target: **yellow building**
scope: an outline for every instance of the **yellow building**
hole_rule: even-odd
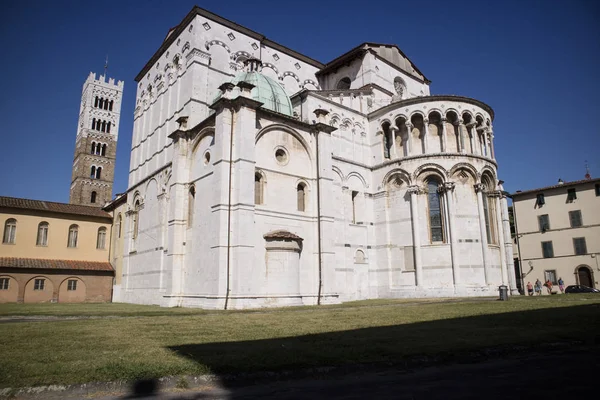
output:
[[[522,279],[522,286],[526,289],[528,281],[534,285],[538,279],[543,283],[550,279],[554,286],[553,291],[560,293],[558,282],[561,277],[565,285],[582,285],[594,288],[598,288],[598,276],[600,269],[598,258],[600,254],[600,179],[586,179],[581,181],[565,182],[560,181],[557,185],[524,191],[518,191],[512,195],[517,243]],[[547,294],[548,290],[543,288],[542,293]]]
[[[3,225],[2,240],[0,247],[0,302],[59,302],[110,301],[114,271],[109,262],[109,252],[112,218],[108,213],[97,207],[6,197],[0,197],[0,220]]]

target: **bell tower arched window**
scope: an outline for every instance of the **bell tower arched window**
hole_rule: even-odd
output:
[[[91,168],[90,174],[90,178],[93,179],[96,177],[96,168],[97,167],[93,166]]]
[[[428,202],[428,212],[430,232],[430,239],[432,243],[437,242],[444,242],[444,232],[441,196],[438,189],[440,182],[437,178],[431,178],[427,180]]]

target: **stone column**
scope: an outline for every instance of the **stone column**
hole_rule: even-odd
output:
[[[447,120],[444,116],[444,118],[441,118],[442,132],[442,152],[446,152],[447,150],[447,133],[446,124]]]
[[[424,118],[423,120],[424,126],[424,134],[423,139],[424,153],[427,154],[428,152],[428,145],[429,127],[428,129],[429,120],[428,118]]]
[[[413,232],[413,246],[414,250],[415,272],[416,282],[417,288],[422,288],[423,284],[422,263],[420,236],[420,228],[418,212],[418,194],[422,193],[422,189],[416,185],[408,187],[408,192],[410,193],[411,201],[411,216]]]
[[[456,226],[454,221],[453,202],[452,194],[455,187],[455,182],[445,182],[440,188],[443,193],[445,193],[446,206],[448,217],[450,238],[451,258],[452,262],[453,278],[454,284],[455,286],[459,284],[460,267],[458,259],[458,251]]]
[[[414,126],[411,122],[407,122],[405,123],[407,130],[407,156],[408,156],[412,155],[413,151],[412,138],[412,129]]]
[[[464,121],[461,119],[458,120],[458,125],[459,141],[460,147],[459,151],[460,153],[464,153],[466,152],[465,145],[465,139],[464,134],[465,136],[465,130]]]
[[[396,142],[395,138],[396,134],[395,132],[399,130],[398,129],[395,125],[391,125],[390,128],[392,144],[390,154],[390,158],[396,158],[398,157],[397,153]]]
[[[494,192],[489,199],[496,203],[495,206],[496,215],[495,216],[497,222],[498,242],[499,244],[503,243],[504,239],[504,229],[500,206],[499,202],[500,192]],[[502,283],[505,285],[509,285],[507,268],[506,257],[504,246],[500,245],[500,259],[501,263]]]
[[[488,128],[484,128],[483,130],[484,134],[485,152],[485,156],[487,157],[490,157],[489,143]]]
[[[506,256],[506,267],[508,276],[508,280],[511,294],[515,295],[519,295],[513,261],[514,259],[512,238],[511,237],[507,198],[505,192],[503,191],[502,184],[500,184],[500,203],[504,237],[503,235],[504,249]]]
[[[489,137],[491,154],[491,158],[494,159],[495,159],[495,155],[494,142],[493,144],[494,137],[493,132],[490,127],[490,133]]]
[[[484,212],[483,203],[482,192],[484,188],[483,184],[479,183],[474,185],[477,195],[477,199],[479,214],[480,233],[482,252],[482,257],[484,266],[484,270],[485,284],[488,285],[490,273],[489,269],[490,267],[488,259],[488,246]]]
[[[471,129],[470,140],[470,142],[472,154],[478,154],[478,152],[474,143],[474,141],[477,137],[477,131],[476,133],[475,123],[472,123],[467,127]]]

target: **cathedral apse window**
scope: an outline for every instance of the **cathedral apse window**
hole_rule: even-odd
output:
[[[444,241],[444,234],[443,219],[441,203],[441,196],[438,190],[440,183],[440,181],[435,178],[430,178],[427,183],[428,199],[428,207],[430,234],[430,238],[432,243]]]

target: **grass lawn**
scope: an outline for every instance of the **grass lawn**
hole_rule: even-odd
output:
[[[495,346],[512,345],[527,346],[553,342],[575,340],[593,344],[600,328],[600,295],[558,295],[531,298],[517,297],[505,302],[476,299],[457,302],[390,300],[347,303],[340,306],[314,307],[253,311],[209,311],[115,304],[81,305],[0,305],[0,316],[24,315],[85,316],[119,316],[124,317],[31,322],[0,322],[0,387],[12,387],[122,380],[173,375],[276,370],[361,363],[401,363],[404,356],[454,354]]]

